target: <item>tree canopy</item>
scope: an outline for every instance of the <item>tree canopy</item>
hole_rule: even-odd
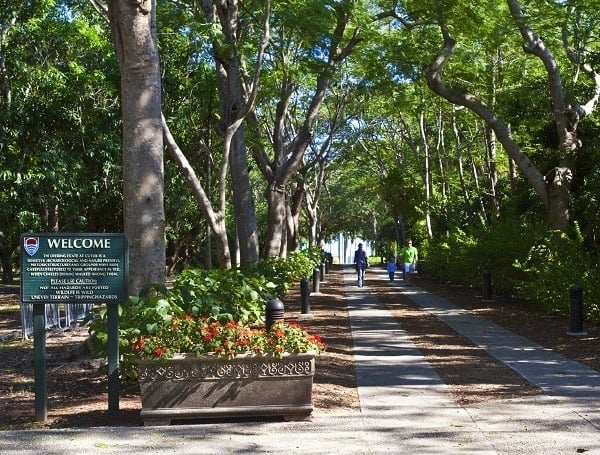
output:
[[[131,22],[109,22],[110,12],[123,6],[121,1],[48,0],[5,2],[0,10],[0,149],[1,249],[4,281],[12,279],[19,233],[32,230],[121,231],[136,217],[129,208],[140,204],[126,190],[139,169],[147,173],[139,159],[153,149],[155,163],[164,159],[164,197],[164,226],[153,227],[162,238],[169,274],[191,265],[231,267],[256,263],[260,257],[284,256],[303,245],[320,246],[340,233],[370,239],[381,251],[392,252],[409,235],[439,259],[441,246],[450,237],[480,241],[482,232],[498,234],[509,221],[532,239],[527,248],[540,241],[535,232],[557,232],[575,241],[590,265],[598,258],[598,186],[597,103],[600,96],[598,2],[594,0],[538,1],[428,1],[198,0],[148,0],[130,10]],[[131,35],[128,44],[143,36],[136,25],[149,14],[156,15],[146,32],[155,37],[160,91],[148,91],[149,72],[124,72],[131,57],[115,40],[115,24]],[[146,114],[126,120],[125,100],[145,82],[146,91],[138,94],[155,103],[152,139],[142,143],[136,129]],[[149,228],[135,224],[132,233]]]

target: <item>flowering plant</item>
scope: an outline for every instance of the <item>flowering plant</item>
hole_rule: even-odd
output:
[[[182,317],[173,316],[170,321],[160,325],[153,335],[138,335],[132,342],[132,350],[141,357],[153,359],[162,358],[170,358],[179,353],[192,353],[196,355],[214,355],[222,357],[232,358],[239,354],[249,354],[260,355],[271,354],[279,358],[283,357],[285,353],[322,352],[326,348],[319,336],[309,334],[298,325],[276,322],[269,331],[265,327],[253,328],[236,321],[224,323],[204,317],[194,317],[187,314]]]

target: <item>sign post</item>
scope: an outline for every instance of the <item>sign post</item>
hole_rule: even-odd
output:
[[[41,305],[34,305],[33,310],[34,340],[34,389],[35,397],[34,402],[36,422],[42,422],[47,420],[48,411],[47,402],[47,379],[46,356],[45,319],[45,307]]]
[[[67,304],[78,303],[106,303],[108,307],[108,395],[109,412],[115,412],[119,410],[118,339],[118,305],[128,299],[128,266],[127,243],[125,234],[55,234],[21,234],[21,302],[34,304],[34,380],[36,421],[43,421],[47,419],[47,385],[44,304],[59,303]]]

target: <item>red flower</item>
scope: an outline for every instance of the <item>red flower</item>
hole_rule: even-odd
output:
[[[133,346],[133,350],[136,352],[140,352],[144,349],[145,345],[145,341],[143,336],[140,336],[137,341]]]
[[[162,348],[157,348],[153,350],[153,354],[155,357],[159,357],[165,354],[166,353],[166,349]]]

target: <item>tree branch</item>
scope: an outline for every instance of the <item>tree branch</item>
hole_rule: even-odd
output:
[[[494,131],[498,139],[508,154],[515,162],[542,200],[547,204],[548,198],[544,177],[512,138],[508,128],[486,105],[473,95],[448,85],[441,79],[441,71],[453,53],[456,43],[443,23],[440,26],[443,38],[443,46],[432,62],[426,69],[425,74],[427,83],[431,90],[455,105],[464,106],[484,120]]]

